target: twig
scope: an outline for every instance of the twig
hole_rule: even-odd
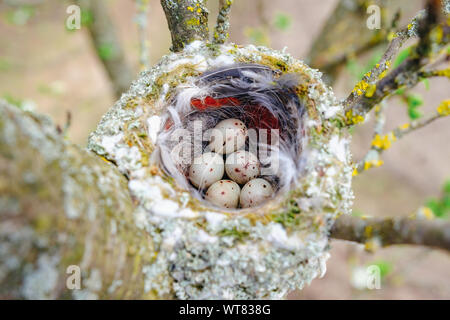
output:
[[[137,13],[136,16],[136,23],[138,28],[139,46],[139,55],[140,69],[143,70],[149,69],[150,66],[149,61],[149,41],[147,31],[148,22],[149,0],[136,0]]]
[[[375,67],[364,75],[362,80],[358,83],[352,91],[348,98],[345,100],[344,104],[347,105],[354,103],[356,99],[364,93],[370,97],[374,93],[376,81],[380,78],[386,73],[390,66],[393,58],[404,43],[409,37],[408,29],[404,28],[396,34],[389,44],[387,49]]]
[[[325,75],[330,83],[334,81],[340,67],[350,59],[368,51],[387,41],[386,37],[390,30],[384,28],[374,31],[366,27],[367,15],[366,13],[368,2],[361,0],[340,0],[312,45],[307,56],[307,61],[312,67],[320,69]],[[382,10],[381,23],[385,24],[386,18],[384,14],[386,10]],[[396,15],[390,25],[395,25],[398,19]],[[391,7],[390,2],[385,5]]]
[[[376,110],[376,123],[374,132],[374,136],[370,149],[366,155],[355,167],[353,173],[354,176],[364,171],[374,167],[378,167],[382,165],[381,154],[386,150],[390,148],[392,143],[403,137],[405,135],[427,125],[440,118],[445,117],[450,115],[450,100],[444,100],[437,108],[435,113],[421,120],[415,121],[401,125],[385,135],[382,135],[382,130],[384,122],[384,117],[382,114],[382,110]]]
[[[431,56],[439,51],[448,44],[450,36],[450,26],[445,22],[440,25],[438,23],[440,11],[440,0],[428,0],[427,13],[420,16],[416,24],[408,26],[409,32],[413,32],[417,27],[417,33],[420,39],[418,44],[413,47],[411,55],[399,66],[387,75],[385,70],[374,74],[378,74],[376,83],[369,83],[364,79],[358,83],[350,96],[345,100],[347,125],[352,125],[362,121],[366,113],[388,96],[396,90],[402,87],[411,87],[417,84],[420,80],[419,75],[423,67],[428,63]],[[384,57],[384,59],[392,57],[391,49],[396,48],[401,41],[394,38],[392,43]],[[365,77],[374,80],[372,74]],[[389,66],[387,59],[384,66]],[[381,63],[378,68],[382,67]]]
[[[213,37],[213,43],[219,44],[223,44],[228,39],[229,35],[228,31],[230,26],[229,20],[229,16],[231,9],[232,3],[233,5],[234,0],[219,0],[219,5],[220,7],[214,32]]]
[[[196,40],[206,41],[208,38],[208,11],[206,7],[206,0],[181,0],[177,1],[171,0],[161,0],[161,4],[164,10],[168,22],[168,26],[171,33],[172,41],[172,45],[171,50],[174,52],[180,52],[188,44]]]
[[[332,228],[330,236],[335,239],[351,241],[361,243],[366,245],[366,249],[370,249],[374,246],[374,242],[381,247],[404,244],[413,245],[420,245],[443,249],[450,251],[450,222],[439,220],[417,219],[409,217],[393,218],[369,218],[350,216],[341,216],[336,221]]]

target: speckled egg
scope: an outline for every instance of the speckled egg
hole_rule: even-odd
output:
[[[244,184],[250,180],[258,176],[260,172],[260,164],[258,159],[253,153],[243,150],[239,150],[229,155],[226,160],[225,165],[225,169],[227,174],[229,178],[240,184]]]
[[[271,197],[274,191],[270,183],[266,180],[261,178],[256,178],[258,179],[253,179],[246,183],[242,189],[240,196],[240,203],[242,208],[246,208],[253,207],[259,205]]]
[[[239,201],[240,193],[240,189],[239,185],[235,182],[230,180],[220,180],[211,185],[207,191],[204,198],[217,206],[225,208],[237,208]]]
[[[240,149],[244,147],[247,135],[247,127],[242,121],[237,119],[232,118],[230,119],[222,120],[215,126],[211,133],[210,142],[209,146],[211,150],[221,154],[228,154]]]
[[[211,152],[207,152],[198,157],[194,158],[193,162],[189,169],[189,179],[193,185],[199,188],[204,188],[208,187],[214,183],[222,178],[224,174],[224,162],[222,156],[216,153]]]

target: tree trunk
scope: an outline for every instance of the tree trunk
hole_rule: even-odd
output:
[[[137,228],[133,220],[133,202],[128,192],[127,181],[114,165],[91,153],[65,141],[48,118],[25,112],[0,101],[0,249],[0,298],[6,299],[25,298],[34,299],[77,298],[151,298],[153,293],[145,294],[143,277],[141,270],[144,264],[150,262],[153,256],[152,241],[149,235]],[[67,269],[71,265],[77,265],[81,271],[82,290],[70,290],[66,287]]]

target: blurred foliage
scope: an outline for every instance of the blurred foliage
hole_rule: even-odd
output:
[[[389,262],[384,260],[377,260],[377,261],[370,263],[367,265],[374,265],[378,267],[380,271],[381,280],[382,280],[393,271],[393,267],[392,263]]]
[[[35,14],[35,10],[32,6],[26,5],[22,5],[24,6],[19,6],[18,8],[14,8],[6,11],[5,16],[4,16],[6,21],[10,24],[18,26],[22,26],[26,24]]]
[[[250,27],[245,27],[244,30],[244,35],[248,38],[250,42],[256,45],[267,46],[269,45],[269,37],[267,33],[263,28],[257,27],[258,28]]]
[[[285,31],[288,30],[291,25],[292,21],[292,18],[288,14],[280,12],[279,11],[276,15],[273,23],[275,28],[281,31]]]
[[[26,100],[19,98],[13,96],[7,93],[0,97],[5,100],[10,104],[22,110],[27,111],[34,111],[36,107],[34,102],[31,100]]]
[[[363,63],[359,61],[355,58],[349,58],[347,61],[346,65],[346,69],[351,76],[356,80],[354,81],[359,81],[365,74],[373,68],[375,67],[375,66],[381,58],[383,53],[381,50],[375,50],[369,58],[367,62]]]
[[[84,26],[88,26],[92,24],[94,20],[93,12],[87,9],[83,9],[82,11],[81,9],[81,25]]]
[[[396,58],[393,65],[393,68],[395,68],[397,67],[407,59],[410,55],[412,51],[410,47],[408,47],[399,52],[399,53]]]
[[[357,209],[353,209],[352,212],[352,216],[359,217],[360,217],[364,216],[364,214],[361,210]]]
[[[270,46],[270,32],[273,30],[284,32],[288,30],[291,26],[292,22],[292,17],[286,13],[282,12],[277,12],[274,17],[272,22],[264,24],[264,22],[261,26],[253,27],[244,27],[244,35],[248,38],[250,42],[256,45],[266,46]]]
[[[442,196],[439,198],[431,198],[426,202],[426,206],[431,209],[436,217],[445,219],[450,217],[450,179],[445,182],[445,183],[442,190]]]
[[[415,120],[421,117],[422,113],[418,110],[419,107],[423,105],[423,99],[420,95],[416,94],[408,94],[404,97],[406,98],[408,114],[411,120]]]
[[[40,93],[55,96],[59,96],[65,93],[67,89],[65,83],[61,81],[52,81],[54,82],[47,83],[43,83],[38,86],[38,90]]]
[[[401,96],[400,97],[407,107],[407,112],[410,119],[411,120],[416,120],[422,117],[422,112],[419,111],[419,109],[423,104],[424,102],[422,96],[418,94],[411,93],[405,92],[407,91],[403,88],[396,90],[395,95]],[[425,86],[427,86],[427,82],[424,82]]]
[[[11,69],[12,65],[10,61],[6,58],[2,57],[0,57],[0,71],[7,71]]]
[[[97,48],[99,57],[103,60],[107,60],[111,59],[114,53],[114,45],[110,43],[103,43]]]

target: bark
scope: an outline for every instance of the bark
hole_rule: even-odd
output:
[[[234,0],[219,0],[219,11],[216,24],[214,31],[213,38],[213,43],[219,44],[223,44],[228,39],[229,35],[228,31],[230,26],[229,19],[232,4]]]
[[[0,249],[0,299],[27,298],[31,299],[78,298],[139,298],[152,297],[151,293],[145,295],[142,267],[153,255],[151,238],[135,226],[133,218],[133,202],[129,195],[125,177],[119,173],[114,165],[87,151],[65,141],[48,118],[25,112],[0,101]],[[66,272],[69,265],[80,266],[83,290],[67,290],[66,281],[69,276]]]
[[[186,45],[196,40],[208,40],[208,13],[205,0],[183,0],[179,1],[167,0],[161,0],[161,4],[165,12],[172,39],[172,46],[171,50],[175,52],[181,51]]]
[[[450,250],[450,221],[415,219],[406,217],[398,218],[365,218],[349,216],[340,216],[336,221],[331,231],[331,238],[351,241],[366,244],[372,241],[383,247],[391,245],[422,245],[446,250]]]

